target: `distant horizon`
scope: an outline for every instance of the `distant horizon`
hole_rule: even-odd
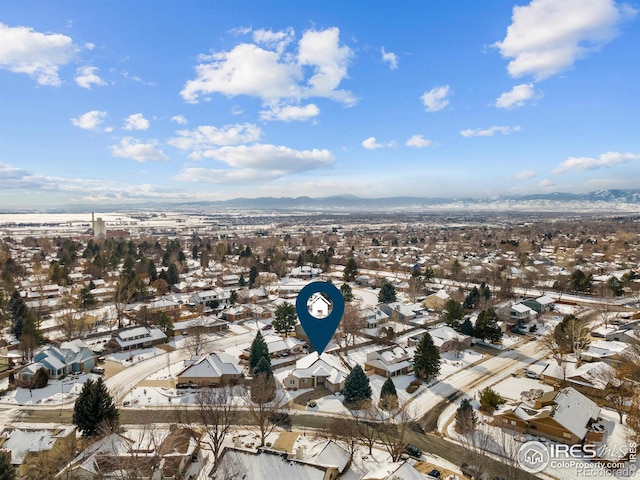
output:
[[[318,197],[307,196],[289,197],[237,197],[221,200],[166,201],[154,200],[144,200],[114,203],[83,203],[60,205],[44,205],[0,206],[0,214],[14,214],[20,211],[31,213],[41,212],[61,213],[70,210],[74,213],[109,212],[120,209],[139,209],[161,207],[182,207],[192,205],[196,206],[217,205],[240,209],[259,209],[260,205],[250,205],[255,201],[271,201],[277,204],[264,206],[265,210],[288,210],[294,208],[331,208],[331,204],[322,202],[348,202],[337,208],[352,209],[362,208],[358,205],[350,206],[349,202],[368,204],[370,208],[381,208],[385,206],[380,203],[387,201],[397,202],[390,207],[403,208],[402,201],[425,201],[436,212],[439,206],[446,209],[459,202],[470,202],[478,205],[485,204],[491,211],[491,204],[503,201],[517,202],[542,201],[554,202],[559,205],[577,201],[588,201],[613,204],[618,203],[636,205],[640,214],[640,189],[595,190],[584,194],[575,194],[568,192],[556,192],[522,195],[502,195],[490,197],[421,197],[410,195],[404,195],[389,197],[362,197],[349,194],[333,195]],[[284,202],[289,203],[302,201],[317,202],[317,205],[277,205]],[[411,205],[407,204],[403,206],[410,211]],[[499,211],[500,205],[496,205],[495,211]],[[632,210],[626,213],[637,213]]]
[[[143,2],[92,2],[80,5],[52,0],[6,0],[0,13],[0,82],[3,92],[0,113],[0,208],[63,207],[76,204],[107,205],[155,202],[181,203],[267,197],[324,197],[352,194],[364,199],[407,196],[423,198],[485,198],[558,192],[580,194],[605,189],[628,189],[640,186],[640,148],[637,113],[640,109],[639,0],[540,0],[476,2],[409,2],[399,5],[359,0],[343,3],[279,0],[266,4],[246,1],[189,3],[161,0],[151,8]]]

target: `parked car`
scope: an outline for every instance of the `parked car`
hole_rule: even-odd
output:
[[[270,330],[274,327],[270,324],[265,325],[262,329],[263,330]]]
[[[533,371],[527,369],[524,371],[526,378],[536,379],[536,380],[540,378],[539,374]]]
[[[469,465],[463,462],[460,468],[463,474],[464,475],[469,478],[473,478],[476,480],[488,480],[488,475],[480,470],[479,467]]]
[[[105,373],[105,369],[102,367],[94,367],[91,371],[91,373],[102,375],[106,374]]]
[[[441,478],[441,472],[437,469],[433,468],[428,474],[429,476],[434,478],[439,479]]]
[[[414,445],[409,443],[407,443],[404,448],[404,452],[410,456],[420,458],[422,454],[422,453],[421,449]]]

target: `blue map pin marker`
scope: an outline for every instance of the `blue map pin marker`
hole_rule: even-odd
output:
[[[312,345],[320,356],[323,352],[340,323],[344,312],[345,302],[341,293],[335,286],[328,282],[318,281],[306,285],[300,292],[296,301],[296,311],[302,325]],[[309,299],[316,293],[325,294],[329,297],[332,303],[332,310],[325,318],[317,318],[310,313],[307,306]]]

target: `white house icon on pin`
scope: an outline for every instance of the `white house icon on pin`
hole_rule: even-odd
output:
[[[329,311],[332,305],[330,301],[325,298],[321,293],[316,293],[308,300],[308,305],[309,311],[313,317],[318,318],[324,318],[328,316],[330,312]]]

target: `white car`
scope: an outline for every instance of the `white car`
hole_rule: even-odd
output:
[[[536,379],[536,380],[540,378],[539,374],[536,373],[536,372],[529,370],[525,370],[524,373],[527,378]]]

